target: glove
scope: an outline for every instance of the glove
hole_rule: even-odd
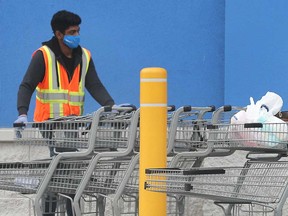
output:
[[[115,106],[124,107],[128,107],[132,106],[132,105],[128,103],[125,103],[121,104]]]
[[[115,105],[112,106],[112,111],[111,112],[115,114],[119,114],[119,111],[117,109],[121,106]]]
[[[18,117],[14,122],[14,127],[16,127],[15,133],[16,131],[16,137],[20,139],[21,137],[22,139],[22,131],[24,127],[22,126],[19,127],[17,124],[19,124],[24,123],[24,124],[28,122],[27,115],[23,114],[19,116]]]
[[[18,117],[14,122],[15,123],[27,123],[28,122],[27,115],[23,114],[19,116]]]
[[[130,107],[136,110],[138,108],[134,105],[129,103],[125,103],[117,105],[120,107]]]
[[[133,109],[129,111],[123,111],[120,113],[124,113],[129,112],[133,110],[136,110],[137,109],[135,105],[127,103],[122,103],[124,104],[114,105],[113,104],[113,108],[117,108],[115,109],[122,107],[130,107]],[[112,112],[116,112],[115,113],[119,111],[115,110],[112,110]]]

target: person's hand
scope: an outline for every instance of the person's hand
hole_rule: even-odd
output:
[[[124,109],[120,112],[123,113],[130,112],[137,109],[135,105],[127,103],[122,103],[124,104],[113,105],[112,110],[112,112],[116,112],[115,113],[120,111],[122,107],[123,108],[127,107],[125,108],[131,108],[129,109]]]
[[[27,123],[28,121],[27,115],[23,114],[19,116],[18,117],[14,122],[15,123]]]
[[[25,127],[24,124],[28,122],[27,115],[23,114],[19,116],[18,117],[14,122],[13,126],[14,126],[16,130],[15,131],[16,134],[15,134],[17,138],[20,138],[18,139],[22,138],[22,131],[24,128]]]

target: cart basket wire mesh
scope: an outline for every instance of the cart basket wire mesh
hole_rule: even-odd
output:
[[[50,160],[45,160],[41,161],[21,162],[16,162],[0,163],[0,189],[3,190],[14,191],[19,192],[24,194],[28,194],[35,193],[47,170],[50,164]]]
[[[87,149],[89,144],[90,135],[96,131],[91,131],[93,119],[97,117],[96,138],[94,143],[94,148],[98,151],[104,148],[106,149],[125,148],[127,147],[127,143],[131,123],[135,110],[128,112],[121,112],[103,111],[99,116],[94,113],[82,116],[70,116],[52,119],[42,122],[31,122],[15,124],[13,125],[15,130],[15,142],[26,145],[33,145],[54,147],[59,148],[63,148],[63,151],[70,149]]]
[[[249,161],[245,163],[244,167],[227,167],[205,168],[197,168],[186,170],[176,169],[147,169],[146,172],[147,181],[145,183],[145,189],[151,191],[162,192],[176,194],[181,194],[185,196],[195,196],[222,202],[235,203],[259,202],[260,203],[276,203],[280,201],[287,189],[288,177],[288,162],[284,161],[279,162],[255,161]]]
[[[208,134],[209,134],[208,141],[212,143],[213,147],[216,149],[226,148],[230,149],[254,151],[279,152],[287,152],[288,136],[288,128],[286,123],[246,123],[244,124],[215,124],[207,126]]]

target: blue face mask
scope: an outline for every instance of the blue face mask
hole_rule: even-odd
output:
[[[72,49],[77,48],[80,42],[80,36],[78,35],[65,35],[63,41],[68,47]]]

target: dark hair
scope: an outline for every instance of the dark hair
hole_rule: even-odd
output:
[[[81,20],[80,16],[71,12],[65,10],[61,10],[54,14],[51,21],[51,26],[54,34],[56,30],[58,30],[63,33],[64,33],[65,30],[71,26],[81,25]]]

